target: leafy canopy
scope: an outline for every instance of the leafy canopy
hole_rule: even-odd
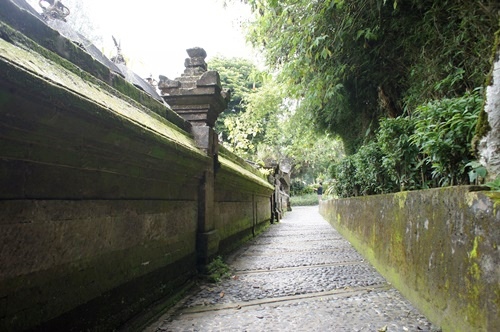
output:
[[[227,58],[219,56],[210,59],[208,63],[209,69],[217,71],[220,75],[222,87],[231,90],[231,98],[226,111],[219,116],[216,125],[216,130],[221,135],[223,140],[228,140],[232,128],[228,128],[230,122],[234,122],[237,117],[240,113],[244,113],[246,109],[243,102],[244,98],[254,90],[262,85],[262,82],[265,78],[265,73],[259,71],[255,65],[250,61],[242,58]],[[226,124],[226,119],[232,119]]]
[[[301,107],[313,115],[315,128],[325,129],[341,136],[349,153],[354,153],[367,136],[374,133],[380,117],[397,117],[421,104],[431,100],[457,97],[476,87],[481,86],[489,69],[488,56],[491,44],[491,38],[498,24],[498,0],[475,1],[463,0],[410,0],[406,1],[366,0],[327,0],[321,1],[301,0],[287,1],[265,0],[248,0],[256,15],[256,19],[249,29],[249,39],[264,52],[269,65],[280,70],[280,81],[285,85],[289,97],[302,100]]]
[[[338,138],[316,132],[312,124],[312,118],[298,106],[299,102],[288,98],[282,84],[267,72],[258,70],[246,60],[238,59],[215,58],[209,62],[209,67],[218,71],[223,85],[233,90],[233,104],[219,119],[216,129],[219,133],[225,146],[242,157],[260,164],[270,164],[276,162],[288,164],[293,167],[292,174],[306,178],[308,182],[313,182],[320,177],[324,178],[328,177],[328,169],[333,161],[338,160],[342,154],[342,148]]]

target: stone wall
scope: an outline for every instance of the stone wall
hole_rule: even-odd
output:
[[[229,251],[246,239],[255,235],[264,227],[269,224],[271,211],[270,201],[270,197],[272,193],[272,187],[265,180],[256,178],[254,174],[249,170],[252,168],[243,161],[231,154],[226,149],[221,149],[219,159],[221,163],[221,167],[216,176],[215,209],[215,224],[222,240],[220,242],[220,251],[225,253]],[[254,184],[261,182],[260,187]]]
[[[38,38],[51,45],[44,36],[52,36],[41,22],[9,7],[10,17],[20,17],[18,22],[28,34],[30,25],[36,27],[29,39],[13,27],[15,21],[3,22],[4,16],[0,10],[0,202],[0,331],[21,331],[32,328],[48,331],[112,330],[144,312],[155,313],[150,307],[160,308],[164,301],[178,292],[197,271],[201,257],[209,259],[227,247],[270,219],[269,199],[273,188],[254,170],[249,168],[229,153],[220,157],[221,168],[213,182],[207,181],[207,175],[214,174],[218,156],[208,154],[195,139],[191,124],[177,115],[164,104],[153,99],[97,64],[90,62],[78,67],[32,40]],[[75,59],[89,56],[60,37],[54,39],[56,51]],[[215,220],[214,227],[205,230],[205,213]],[[210,189],[217,195],[207,195],[207,183],[216,183]],[[208,239],[207,245],[214,251],[208,251],[200,242]],[[99,77],[91,69],[95,64]],[[134,98],[122,94],[129,91]],[[2,8],[10,2],[1,2]]]
[[[498,194],[470,191],[471,187],[452,187],[425,191],[404,192],[391,195],[382,195],[323,201],[320,206],[320,213],[363,254],[372,264],[431,320],[445,331],[500,331],[500,214]]]

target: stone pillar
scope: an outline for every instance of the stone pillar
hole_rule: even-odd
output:
[[[185,70],[181,77],[171,80],[161,75],[158,86],[165,101],[169,104],[171,108],[186,120],[190,122],[192,126],[191,131],[198,147],[206,153],[212,160],[205,169],[199,186],[198,201],[198,216],[197,245],[198,265],[202,270],[218,252],[219,239],[214,222],[214,208],[215,190],[214,185],[216,171],[218,167],[218,141],[217,136],[213,128],[219,114],[225,110],[230,98],[229,92],[221,89],[220,77],[216,71],[207,71],[206,56],[205,50],[201,48],[194,48],[186,50],[189,56],[185,61]]]

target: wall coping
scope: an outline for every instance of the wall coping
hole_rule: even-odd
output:
[[[82,78],[71,71],[33,51],[26,50],[12,44],[0,38],[0,60],[6,65],[16,71],[21,71],[28,75],[64,90],[99,105],[101,110],[107,112],[111,113],[121,118],[125,121],[129,121],[144,128],[144,130],[161,136],[167,139],[173,145],[189,150],[201,158],[205,156],[196,146],[192,138],[186,133],[181,131],[167,120],[143,107],[140,108],[124,99],[112,94],[89,81]],[[12,75],[10,78],[15,80],[17,76]]]

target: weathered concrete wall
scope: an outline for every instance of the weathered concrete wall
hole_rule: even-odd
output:
[[[191,126],[162,104],[150,99],[147,107],[121,93],[0,22],[0,331],[20,331],[44,324],[41,330],[54,331],[111,330],[143,312],[145,308],[175,293],[196,273],[199,218],[199,189],[206,171],[215,161],[199,149],[188,130]],[[248,201],[249,189],[252,195],[270,195],[272,190],[256,173],[237,163],[223,165],[218,193],[222,197],[242,197]],[[225,199],[221,199],[221,208],[226,216],[217,237],[221,243],[249,228],[248,222],[242,222],[258,208],[260,221],[269,220],[270,210],[268,201],[256,200],[254,205],[224,206]],[[247,184],[243,187],[224,185],[224,175]]]
[[[500,222],[499,195],[492,199],[483,192],[471,192],[469,187],[452,187],[432,190],[324,201],[320,205],[320,213],[341,233],[392,283],[436,324],[442,326],[444,331],[500,331]]]

